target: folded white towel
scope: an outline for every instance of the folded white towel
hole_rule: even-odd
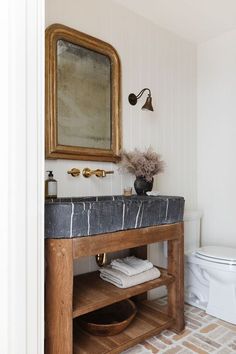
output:
[[[102,268],[100,268],[100,276],[103,280],[107,281],[120,288],[127,288],[155,279],[160,277],[160,271],[156,268],[154,267],[148,270],[133,276],[129,276],[116,269],[112,269],[109,265]]]
[[[115,269],[119,270],[125,274],[131,276],[135,275],[150,269],[153,268],[153,264],[150,261],[137,258],[134,256],[131,256],[120,259],[116,259],[111,262],[111,265],[113,269]]]

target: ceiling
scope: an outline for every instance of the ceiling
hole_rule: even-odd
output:
[[[224,32],[236,29],[236,0],[114,0],[138,14],[150,20],[160,26],[192,42],[199,43],[206,41],[223,33]]]

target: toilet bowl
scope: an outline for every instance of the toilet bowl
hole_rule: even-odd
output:
[[[207,246],[191,251],[185,253],[185,301],[194,306],[204,309],[209,314],[234,324],[236,324],[236,248],[232,248],[212,246]]]

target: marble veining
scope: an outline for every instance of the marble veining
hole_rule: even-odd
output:
[[[141,201],[139,206],[137,214],[134,228],[137,228],[139,215],[140,214],[140,210],[142,206],[142,201]]]
[[[71,216],[70,231],[70,237],[72,237],[73,226],[73,222],[74,210],[74,204],[75,203],[71,202],[71,208],[72,206],[71,212]]]
[[[166,213],[165,220],[167,220],[168,214],[169,201],[167,198],[166,207]]]
[[[89,208],[87,214],[87,223],[88,227],[87,231],[87,235],[90,235],[90,219],[91,207],[91,203],[89,203]]]
[[[124,229],[124,225],[125,211],[125,204],[123,201],[123,206],[122,219],[122,229],[121,227],[122,231]]]
[[[58,198],[46,200],[45,205],[45,238],[71,238],[85,236],[92,236],[98,234],[145,227],[164,224],[169,224],[183,221],[184,203],[184,198],[175,196],[133,196],[127,197],[119,196],[104,196],[73,198]]]

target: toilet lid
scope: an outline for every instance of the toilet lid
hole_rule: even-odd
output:
[[[196,250],[195,255],[200,258],[205,259],[212,262],[224,263],[227,264],[236,265],[236,248],[223,247],[217,246],[206,246]]]

